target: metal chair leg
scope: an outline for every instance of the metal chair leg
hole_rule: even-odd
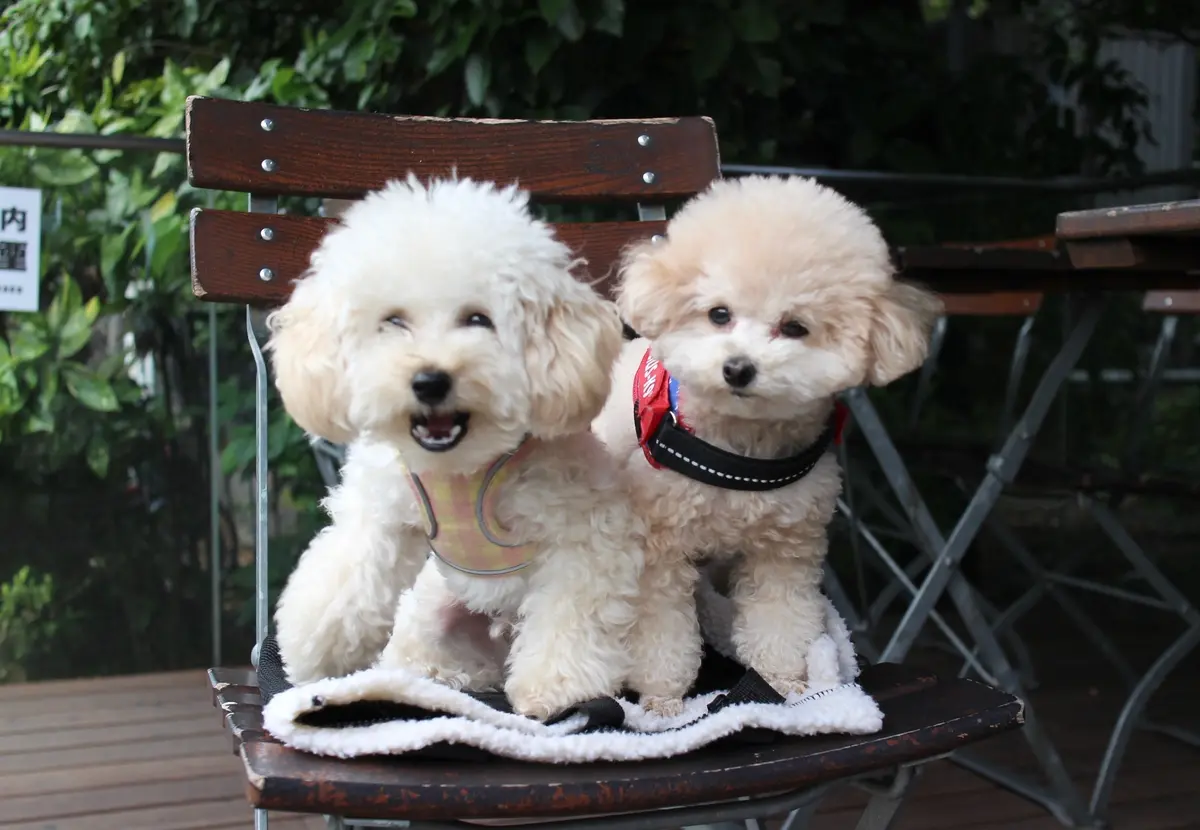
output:
[[[1154,347],[1145,378],[1138,390],[1133,407],[1133,415],[1122,464],[1123,472],[1127,475],[1133,475],[1141,468],[1141,453],[1145,436],[1161,381],[1175,338],[1179,318],[1172,316],[1163,319],[1158,338]]]
[[[948,325],[948,318],[944,316],[938,319],[932,332],[928,354],[919,372],[916,388],[911,405],[908,422],[908,427],[910,431],[915,429],[926,401],[929,395],[933,376],[936,372],[938,362],[945,339]]]
[[[267,407],[268,383],[268,372],[255,328],[252,308],[247,305],[246,314],[247,334],[256,368],[255,415],[256,432],[255,499],[255,646],[252,655],[252,664],[257,668],[259,650],[268,633],[269,619],[268,584],[269,511],[268,444],[269,421]]]
[[[871,797],[856,826],[856,830],[888,830],[904,800],[921,767],[904,767],[898,771],[890,786],[884,788],[866,787],[871,793]]]
[[[1032,329],[1037,315],[1031,315],[1026,317],[1017,335],[1010,364],[1009,376],[997,435],[1002,439],[1010,430],[1018,396],[1032,342]]]

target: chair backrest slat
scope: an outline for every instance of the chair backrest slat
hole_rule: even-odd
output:
[[[192,96],[187,103],[187,156],[189,181],[195,187],[245,192],[270,205],[277,196],[314,196],[332,200],[354,200],[410,173],[424,179],[451,175],[506,184],[515,182],[540,202],[615,204],[638,204],[639,215],[656,217],[654,207],[696,195],[721,175],[713,120],[704,117],[558,122],[433,118],[301,109]],[[202,300],[268,307],[284,303],[333,219],[273,213],[196,210],[191,222],[193,292]],[[578,275],[608,294],[620,253],[628,244],[666,232],[663,220],[557,224],[556,233],[587,265]]]
[[[998,317],[1025,316],[1036,313],[1040,308],[1044,295],[1039,292],[989,292],[987,293],[946,293],[941,295],[947,316]]]
[[[505,184],[516,181],[537,198],[549,201],[658,201],[685,198],[705,188],[720,173],[716,134],[712,119],[700,117],[572,122],[454,119],[311,110],[193,96],[187,104],[187,158],[189,178],[193,186],[269,195],[303,195],[356,198],[410,172],[424,178],[451,174]]]
[[[1200,315],[1200,291],[1194,291],[1181,290],[1179,291],[1155,291],[1147,292],[1143,299],[1143,311],[1150,313],[1157,313],[1169,315]]]
[[[293,281],[301,276],[308,266],[310,256],[329,226],[337,221],[330,218],[249,213],[214,210],[195,210],[191,223],[192,277],[194,294],[203,300],[217,302],[235,302],[258,306],[281,305],[291,293]],[[613,265],[626,245],[664,232],[666,223],[660,221],[594,223],[561,223],[555,226],[558,237],[578,255],[588,260],[586,273],[600,293],[607,293],[615,275]]]
[[[1054,236],[1040,236],[1032,238],[974,243],[956,243],[900,249],[897,255],[901,268],[909,272],[952,274],[957,272],[963,291],[945,290],[941,293],[947,316],[1003,317],[1032,315],[1040,309],[1043,299],[1042,291],[976,290],[981,287],[972,283],[971,275],[985,273],[990,275],[985,285],[988,289],[1004,282],[995,277],[1010,272],[1034,270],[1066,270],[1070,265],[1062,255]]]

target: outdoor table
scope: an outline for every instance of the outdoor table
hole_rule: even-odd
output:
[[[991,681],[1026,701],[1024,734],[1048,779],[1048,788],[1017,773],[959,753],[956,762],[1045,807],[1066,825],[1086,826],[1102,820],[1119,763],[1146,702],[1170,670],[1200,640],[1200,616],[1146,558],[1123,550],[1169,607],[1185,619],[1189,631],[1167,650],[1134,690],[1114,730],[1089,804],[1070,778],[1059,753],[1040,722],[979,598],[958,568],[1006,487],[1014,481],[1061,387],[1090,342],[1111,291],[1200,291],[1200,202],[1062,214],[1057,234],[1066,244],[1051,250],[939,247],[901,248],[894,253],[902,277],[950,294],[1027,291],[1070,294],[1079,298],[1078,313],[1057,354],[1046,368],[1023,411],[984,467],[982,480],[949,534],[944,533],[932,516],[888,430],[862,388],[845,395],[855,423],[880,466],[917,542],[933,563],[922,582],[915,585],[909,606],[878,659],[902,662],[926,625],[933,621],[935,604],[945,595],[954,604]]]

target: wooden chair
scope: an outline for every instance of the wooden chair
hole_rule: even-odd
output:
[[[457,169],[460,176],[519,182],[541,201],[636,205],[638,221],[561,224],[558,234],[589,262],[592,276],[606,276],[624,244],[663,232],[666,202],[693,195],[720,174],[713,122],[702,118],[575,122],[453,120],[304,110],[192,97],[187,110],[188,179],[197,187],[247,192],[251,212],[195,211],[191,226],[194,293],[202,300],[246,304],[248,335],[257,365],[257,642],[261,644],[269,626],[265,576],[268,549],[266,436],[267,370],[259,344],[255,313],[283,301],[331,219],[276,213],[280,195],[355,198],[411,171],[424,178]],[[262,730],[261,701],[253,669],[212,669],[212,690],[244,765],[257,827],[266,826],[267,810],[320,813],[353,819],[445,823],[500,819],[509,822],[555,819],[575,827],[640,828],[702,824],[812,808],[817,797],[832,783],[885,776],[893,785],[876,791],[861,826],[884,829],[895,814],[913,766],[1022,723],[1022,704],[1016,698],[971,681],[938,679],[894,664],[866,668],[860,683],[881,702],[886,725],[879,735],[777,740],[766,744],[709,749],[669,761],[565,767],[508,762],[456,763],[394,759],[348,761],[305,755],[280,745]]]

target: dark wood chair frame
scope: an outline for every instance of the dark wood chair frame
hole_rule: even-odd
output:
[[[686,118],[575,122],[479,121],[304,110],[196,97],[187,104],[187,163],[190,182],[197,187],[248,193],[249,212],[196,210],[191,221],[193,293],[202,300],[245,304],[248,337],[256,364],[256,644],[261,644],[269,628],[265,565],[268,557],[267,374],[256,317],[261,310],[283,302],[331,219],[278,214],[279,196],[356,198],[410,172],[422,177],[450,174],[522,184],[538,201],[636,204],[638,221],[559,224],[557,234],[587,261],[600,290],[607,290],[619,251],[630,242],[664,232],[667,203],[698,193],[719,175],[716,134],[710,119]],[[890,825],[918,765],[1023,723],[1023,703],[1013,696],[968,680],[945,680],[894,664],[865,667],[859,683],[881,703],[885,729],[876,735],[781,739],[771,744],[717,747],[662,762],[563,766],[510,763],[444,763],[401,758],[342,760],[309,755],[285,748],[263,730],[257,678],[252,668],[211,669],[212,693],[244,765],[257,828],[266,827],[268,809],[326,814],[334,825],[357,819],[444,828],[467,821],[557,819],[555,826],[625,830],[731,821],[789,812],[789,830],[799,826],[829,786],[856,781],[873,792],[859,827],[881,830]]]

